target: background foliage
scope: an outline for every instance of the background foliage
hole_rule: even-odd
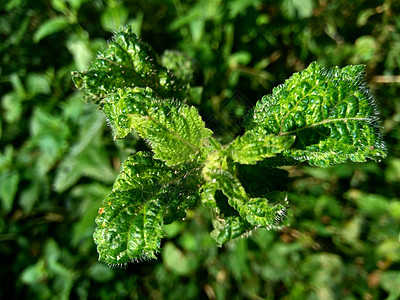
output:
[[[0,149],[0,252],[2,259],[0,270],[0,298],[69,299],[130,299],[225,299],[397,299],[400,295],[400,126],[400,7],[399,1],[389,0],[326,1],[322,0],[233,1],[211,0],[182,1],[62,0],[40,1],[2,0],[0,20],[0,94],[1,98]],[[193,57],[199,65],[197,97],[191,97],[208,125],[222,141],[229,141],[240,132],[240,120],[246,109],[296,71],[300,71],[312,61],[317,61],[325,67],[366,64],[369,85],[379,102],[389,157],[381,163],[349,164],[324,169],[299,166],[288,168],[290,176],[289,199],[292,211],[291,226],[278,231],[257,230],[247,239],[240,239],[219,249],[209,235],[211,223],[207,209],[190,210],[185,221],[167,226],[162,252],[158,260],[129,265],[126,269],[111,269],[99,262],[92,236],[95,216],[102,200],[108,193],[123,160],[130,154],[148,148],[135,134],[122,141],[114,141],[101,113],[92,105],[83,103],[81,93],[73,89],[70,71],[85,69],[93,56],[120,26],[129,25],[160,54],[166,49],[178,49]],[[279,184],[279,174],[271,178],[262,177],[261,168],[258,174],[250,174],[266,185]]]

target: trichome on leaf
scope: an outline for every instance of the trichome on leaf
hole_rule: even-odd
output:
[[[164,235],[163,225],[185,217],[186,209],[194,207],[198,201],[212,210],[214,231],[210,234],[219,245],[246,234],[257,227],[275,227],[283,224],[288,206],[288,201],[286,192],[259,189],[256,194],[246,188],[240,180],[241,165],[247,165],[246,170],[265,167],[265,181],[269,181],[269,174],[273,173],[274,167],[301,162],[306,162],[313,166],[330,166],[348,161],[363,162],[370,160],[379,161],[387,155],[381,136],[375,102],[364,81],[364,66],[326,69],[313,62],[305,71],[294,74],[268,96],[264,96],[247,115],[244,122],[245,133],[227,145],[222,145],[212,137],[212,131],[207,129],[196,108],[187,105],[184,101],[190,93],[190,82],[193,77],[191,61],[181,54],[173,51],[166,52],[160,60],[152,49],[137,38],[129,27],[116,34],[104,50],[99,53],[87,71],[72,73],[74,84],[87,92],[87,98],[97,103],[107,118],[116,138],[123,138],[132,131],[136,131],[152,147],[153,153],[139,152],[127,158],[122,167],[111,192],[100,207],[94,238],[101,260],[112,265],[118,265],[137,260],[155,258]]]

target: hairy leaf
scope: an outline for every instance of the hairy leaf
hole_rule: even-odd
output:
[[[116,34],[106,48],[101,51],[93,61],[87,71],[81,72],[75,72],[72,74],[75,85],[80,89],[85,89],[89,94],[90,101],[100,101],[109,93],[115,92],[118,88],[133,87],[150,87],[162,97],[176,97],[180,92],[186,88],[186,85],[182,84],[179,78],[175,77],[173,73],[158,63],[156,55],[150,46],[141,41],[133,32],[131,28],[127,28]]]
[[[267,194],[265,198],[252,198],[248,195],[238,179],[227,170],[219,169],[215,170],[208,170],[207,173],[212,183],[216,185],[215,190],[221,190],[224,195],[228,198],[228,204],[236,210],[242,218],[246,219],[251,224],[257,226],[269,226],[278,225],[282,220],[286,212],[288,204],[286,194],[281,192]],[[212,199],[208,190],[208,195],[202,203],[208,203],[209,207]]]
[[[101,261],[111,264],[122,264],[135,260],[155,258],[156,253],[160,251],[161,238],[164,236],[163,225],[185,217],[185,210],[195,205],[198,196],[197,187],[199,183],[199,169],[183,165],[178,168],[167,167],[163,162],[153,159],[149,154],[140,152],[125,160],[111,193],[104,201],[99,210],[99,214],[96,220],[97,227],[94,236]]]
[[[242,164],[253,164],[268,157],[272,157],[281,152],[289,148],[294,142],[296,136],[282,136],[266,135],[258,133],[254,131],[247,131],[244,135],[237,138],[227,147],[227,152],[230,157],[236,162]]]
[[[150,143],[155,154],[153,157],[166,161],[167,165],[174,165],[201,157],[204,147],[205,139],[211,136],[212,132],[204,127],[205,125],[195,108],[176,101],[166,99],[162,100],[158,99],[153,91],[149,89],[137,88],[128,88],[123,90],[119,90],[106,98],[102,106],[103,111],[114,129],[114,133],[116,137],[123,137],[134,129],[144,138]]]
[[[283,156],[293,158],[299,161],[308,161],[310,165],[327,166],[342,163],[348,160],[363,162],[368,159],[379,160],[385,156],[385,147],[382,141],[378,121],[378,115],[373,98],[364,81],[364,66],[349,66],[342,69],[338,68],[326,69],[321,67],[316,63],[312,63],[306,70],[296,73],[283,84],[273,90],[272,95],[264,96],[251,113],[246,119],[245,126],[248,130],[255,130],[261,134],[282,136],[295,135],[297,140],[290,149],[282,152]]]
[[[230,213],[220,205],[218,205],[218,201],[215,197],[215,193],[217,192],[218,186],[217,184],[210,182],[207,183],[202,186],[201,198],[202,204],[208,207],[210,207],[213,215],[212,223],[214,228],[210,235],[216,241],[219,246],[229,241],[242,236],[249,232],[257,226],[251,224],[245,219],[240,216],[236,210],[236,213]]]

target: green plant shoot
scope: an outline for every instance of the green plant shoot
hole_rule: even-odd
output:
[[[287,193],[280,191],[251,192],[240,179],[241,166],[245,165],[249,168],[265,167],[265,182],[276,167],[304,162],[312,166],[326,167],[348,161],[363,162],[370,160],[379,161],[386,156],[386,149],[381,136],[377,109],[373,98],[364,81],[364,67],[360,65],[326,69],[314,63],[301,72],[294,74],[281,85],[274,89],[271,95],[264,96],[246,116],[244,122],[245,133],[227,145],[222,145],[212,137],[213,132],[207,128],[196,108],[187,105],[184,101],[190,93],[193,65],[186,57],[176,52],[167,52],[160,60],[150,47],[138,39],[131,29],[127,28],[115,35],[107,47],[98,54],[87,71],[72,73],[74,84],[87,92],[87,99],[98,104],[112,127],[114,138],[122,138],[134,130],[147,142],[154,153],[139,152],[126,159],[110,193],[99,209],[94,237],[101,261],[115,266],[133,261],[156,258],[164,234],[163,225],[185,217],[186,209],[195,207],[198,201],[212,210],[214,231],[210,234],[219,245],[249,233],[257,227],[272,228],[282,226],[288,207]]]

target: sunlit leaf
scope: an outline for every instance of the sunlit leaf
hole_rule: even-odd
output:
[[[153,91],[149,89],[136,88],[132,89],[128,88],[124,90],[120,90],[106,98],[102,108],[114,130],[115,137],[124,137],[134,129],[144,138],[149,142],[152,148],[155,153],[154,157],[166,161],[168,165],[175,165],[193,159],[200,157],[203,149],[206,138],[211,136],[212,132],[204,127],[205,125],[196,109],[174,100],[159,99]]]
[[[99,214],[96,219],[97,227],[94,235],[101,261],[114,265],[137,260],[155,258],[160,249],[161,240],[164,236],[163,225],[185,217],[187,208],[194,206],[197,199],[197,186],[199,178],[198,170],[194,168],[188,168],[184,166],[177,168],[168,167],[162,162],[154,159],[147,153],[138,153],[128,158],[124,163],[118,176],[111,193],[104,201],[99,210]]]
[[[306,70],[296,73],[281,85],[274,89],[272,95],[264,96],[247,118],[245,126],[249,130],[255,130],[262,134],[272,134],[280,136],[294,135],[297,139],[290,149],[283,151],[282,155],[301,161],[308,161],[309,165],[328,166],[348,161],[363,162],[370,159],[378,161],[386,156],[386,149],[381,136],[378,120],[378,112],[373,98],[364,81],[364,66],[349,66],[342,69],[338,68],[326,69],[321,67],[316,63],[312,63]]]

